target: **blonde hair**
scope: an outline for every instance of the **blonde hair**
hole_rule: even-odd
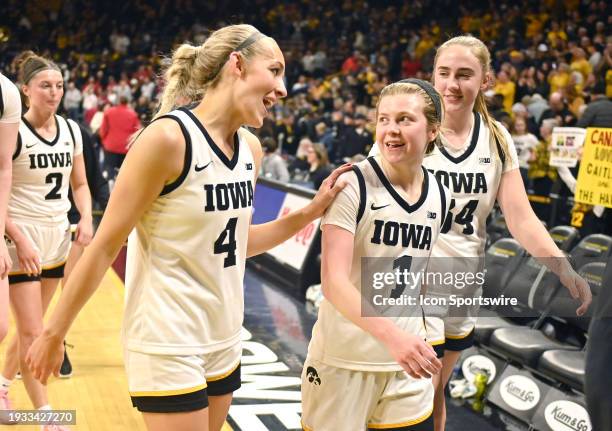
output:
[[[263,52],[260,41],[266,37],[253,26],[245,24],[237,24],[224,27],[212,33],[201,46],[194,46],[188,43],[181,44],[173,53],[170,64],[164,72],[165,87],[161,96],[158,110],[154,116],[156,118],[169,112],[178,105],[200,100],[208,88],[214,88],[219,82],[222,76],[221,71],[233,51],[240,51],[241,55],[247,60]]]
[[[27,50],[19,54],[13,61],[13,65],[18,71],[18,82],[22,85],[28,85],[31,80],[40,72],[47,70],[54,70],[61,73],[61,69],[53,61],[38,55],[31,50]],[[23,105],[29,108],[29,99],[19,87]]]
[[[434,61],[434,72],[439,57],[443,50],[451,46],[458,45],[468,48],[473,55],[477,58],[482,68],[483,76],[490,76],[491,70],[491,58],[489,50],[481,40],[471,35],[462,35],[450,39],[441,45],[437,50]],[[491,143],[501,150],[501,154],[497,154],[503,162],[507,158],[508,152],[508,144],[500,127],[490,114],[486,105],[485,98],[482,90],[480,89],[476,98],[474,108],[482,117],[490,132],[490,137]],[[435,76],[435,71],[432,77],[432,83]]]
[[[436,89],[432,89],[439,98],[441,111],[438,116],[434,102],[427,92],[418,85],[414,83],[398,82],[387,85],[384,87],[379,96],[376,107],[376,118],[378,118],[379,108],[380,102],[384,97],[389,96],[416,94],[420,95],[425,101],[423,111],[429,128],[440,130],[441,124],[441,118],[443,118],[444,108],[442,99]],[[441,145],[439,132],[435,139],[427,144],[425,154],[431,153],[436,145]]]

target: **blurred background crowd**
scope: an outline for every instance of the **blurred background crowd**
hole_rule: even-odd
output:
[[[57,61],[64,71],[66,86],[63,108],[67,115],[89,127],[94,136],[118,166],[127,150],[103,122],[112,106],[123,110],[117,116],[129,119],[130,128],[148,123],[162,85],[159,75],[173,47],[186,40],[200,45],[211,31],[228,23],[249,22],[277,40],[285,55],[288,97],[279,103],[258,132],[266,152],[263,174],[267,177],[317,188],[336,163],[363,158],[373,143],[373,110],[378,92],[389,82],[408,77],[430,79],[436,47],[451,36],[468,32],[485,41],[492,53],[494,84],[486,94],[490,110],[511,132],[518,152],[525,183],[541,218],[556,224],[569,221],[575,208],[554,208],[550,196],[569,196],[573,194],[548,162],[548,147],[553,126],[612,127],[612,18],[608,1],[569,0],[427,1],[339,1],[327,0],[222,2],[183,0],[160,0],[152,7],[146,0],[94,2],[79,0],[5,0],[0,8],[0,69],[15,80],[11,60],[23,49],[32,49]],[[592,208],[581,208],[588,214]]]

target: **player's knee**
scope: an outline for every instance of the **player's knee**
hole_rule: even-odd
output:
[[[20,356],[25,356],[29,347],[31,346],[34,341],[42,332],[42,328],[38,327],[33,327],[29,328],[23,328],[19,333],[19,348]]]

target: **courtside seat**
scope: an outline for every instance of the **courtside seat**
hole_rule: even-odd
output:
[[[588,263],[606,261],[612,250],[612,237],[602,234],[591,234],[582,239],[570,252],[570,257],[574,267],[579,268]]]
[[[543,353],[538,363],[538,371],[583,392],[585,361],[585,351],[573,352],[568,352],[565,350],[551,350]],[[594,303],[596,302],[599,295],[604,284],[603,279],[606,267],[606,263],[602,262],[595,262],[583,266],[579,271],[580,275],[588,282],[591,288]],[[592,314],[593,304],[586,317],[578,317],[572,316],[567,318],[568,322],[586,332],[590,323],[588,315]],[[575,300],[571,306],[568,299],[570,294],[565,293],[566,301],[568,301],[568,307],[575,307]]]
[[[543,353],[539,359],[537,368],[539,372],[560,382],[564,383],[577,390],[583,393],[583,389],[585,374],[585,368],[586,352],[583,350],[578,351],[558,350],[550,350]]]
[[[484,308],[481,308],[478,314],[478,317],[475,326],[474,335],[477,342],[482,345],[488,345],[492,334],[496,329],[508,327],[517,327],[521,325],[500,317],[495,311]]]
[[[493,243],[486,251],[485,258],[485,278],[483,288],[483,296],[493,298],[502,294],[510,278],[521,264],[525,255],[525,250],[517,241],[512,238],[502,238]]]
[[[497,306],[491,311],[481,308],[475,327],[475,336],[478,342],[483,345],[488,345],[494,331],[500,328],[507,328],[520,327],[531,324],[539,317],[540,313],[532,308],[530,299],[536,295],[543,296],[539,291],[543,289],[554,291],[550,285],[557,281],[548,277],[538,278],[542,265],[530,256],[526,256],[519,267],[513,270],[505,289],[497,295],[503,294],[507,298],[513,298],[517,300],[517,305]]]
[[[494,331],[490,340],[490,347],[507,357],[534,368],[537,367],[540,357],[545,352],[550,350],[581,351],[581,346],[573,345],[551,338],[538,329],[526,328],[501,328]],[[560,286],[556,290],[550,301],[549,305],[541,312],[557,321],[563,321],[567,326],[585,333],[588,329],[590,317],[586,316],[577,317],[575,311],[578,306],[578,301],[573,299],[565,287]],[[596,262],[583,265],[578,271],[588,282],[594,297],[599,294],[605,266],[605,262]],[[569,361],[565,363],[558,363],[559,372],[572,366]],[[556,354],[548,357],[549,360],[563,355]]]
[[[540,331],[535,329],[523,327],[517,328],[504,328],[496,329],[491,336],[490,343],[491,348],[509,358],[525,365],[535,368],[539,358],[543,352],[550,350],[572,350],[577,351],[581,349],[577,346],[571,346],[550,338]]]
[[[561,251],[568,251],[572,249],[575,245],[579,238],[579,231],[575,228],[571,226],[561,225],[553,227],[548,231],[553,240]]]

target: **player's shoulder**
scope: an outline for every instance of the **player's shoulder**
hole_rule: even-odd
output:
[[[263,150],[259,138],[252,132],[248,128],[244,127],[240,127],[237,132],[239,137],[243,139],[247,144],[249,148],[255,159],[261,159],[263,156]]]
[[[184,126],[180,118],[168,115],[156,119],[144,128],[136,137],[134,143],[135,146],[145,142],[148,147],[161,150],[172,151],[184,148],[186,139]]]

